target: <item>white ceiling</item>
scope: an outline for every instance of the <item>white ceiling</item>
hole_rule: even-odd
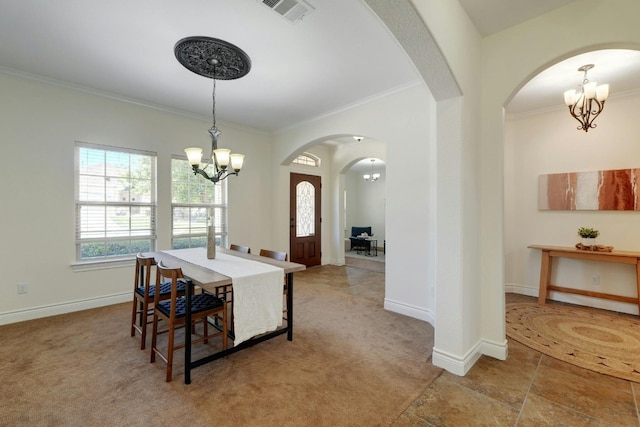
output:
[[[577,0],[459,0],[459,1],[480,33],[484,36],[492,34],[559,8]]]
[[[188,71],[175,59],[173,48],[177,41],[187,36],[205,36],[223,39],[240,47],[251,57],[251,72],[241,79],[217,82],[216,115],[219,121],[236,123],[268,132],[275,131],[324,116],[371,98],[420,83],[420,77],[400,46],[363,0],[307,0],[315,9],[302,20],[293,24],[264,5],[261,0],[192,0],[170,1],[146,0],[113,0],[102,2],[82,0],[7,0],[0,7],[0,71],[33,76],[211,120],[211,80]],[[514,99],[507,111],[514,114],[563,104],[562,92],[577,85],[582,77],[574,70],[584,63],[593,62],[597,67],[589,74],[592,80],[610,83],[612,94],[625,85],[613,71],[615,60],[606,65],[595,59],[585,58],[559,68],[562,78],[540,77],[531,81]],[[572,2],[565,0],[459,0],[481,33],[487,35]],[[624,58],[627,74],[639,77],[637,56]],[[636,80],[629,87],[640,87]]]
[[[291,23],[258,0],[183,0],[179,1],[129,0],[90,1],[84,0],[11,0],[0,5],[0,66],[86,87],[177,110],[194,113],[211,119],[211,80],[193,73],[182,66],[174,56],[174,44],[186,36],[204,36],[218,38],[238,46],[251,57],[252,67],[248,75],[238,80],[217,81],[216,102],[216,118],[263,130],[272,131],[321,116],[359,101],[418,81],[419,77],[412,64],[373,12],[360,0],[308,0],[316,9],[300,22]]]

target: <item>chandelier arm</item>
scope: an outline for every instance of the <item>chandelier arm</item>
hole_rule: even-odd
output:
[[[577,127],[577,130],[583,130],[583,126],[584,124],[582,120],[581,121],[582,116],[580,114],[576,114],[575,109],[576,111],[577,105],[578,104],[574,104],[568,107],[571,114],[570,115],[581,124],[579,125],[581,126]]]
[[[212,175],[207,174],[204,170],[197,167],[196,165],[192,167],[194,174],[199,174],[206,179],[214,183],[214,184],[227,178],[232,175],[238,176],[240,171],[234,171],[224,170],[216,171],[216,173]]]
[[[590,118],[587,124],[589,128],[596,128],[597,124],[593,123],[602,111],[604,106],[604,101],[599,101],[595,99],[591,101],[593,101],[589,106],[589,116]],[[598,108],[596,109],[591,109],[592,105],[596,104],[594,105]]]
[[[600,101],[596,99],[592,99],[593,103],[599,108],[591,110],[591,114],[595,114],[594,119],[601,113],[604,107],[605,100],[601,101]]]
[[[194,174],[199,174],[204,177],[204,178],[213,182],[214,183],[218,182],[220,179],[217,173],[211,176],[207,174],[204,170],[199,168],[196,166],[192,166],[192,167]]]
[[[590,123],[592,122],[591,115],[591,100],[586,98],[584,95],[583,100],[581,112],[582,114],[582,121],[581,119],[583,129],[586,132],[590,127]]]

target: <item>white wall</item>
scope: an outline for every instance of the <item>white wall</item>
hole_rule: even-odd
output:
[[[428,71],[421,71],[437,99],[437,124],[432,156],[433,184],[431,206],[436,222],[430,225],[430,239],[433,243],[435,264],[429,268],[430,274],[434,274],[436,303],[436,324],[433,363],[455,374],[464,375],[483,353],[501,359],[506,358],[506,341],[503,328],[504,318],[499,300],[486,291],[495,280],[486,273],[487,267],[500,270],[502,260],[499,253],[494,250],[488,253],[481,250],[480,241],[484,238],[500,241],[500,233],[485,237],[481,219],[485,219],[500,224],[500,216],[486,217],[485,205],[495,203],[495,197],[482,192],[481,164],[486,154],[481,146],[480,118],[481,98],[484,88],[480,78],[482,48],[479,34],[458,2],[446,0],[410,0],[427,26],[454,79],[447,78],[446,68],[436,66],[437,60],[424,69],[432,69],[436,76],[429,77]],[[430,59],[435,56],[428,43],[422,43],[422,50],[429,53]],[[413,61],[421,68],[422,61]],[[451,88],[452,81],[458,88]]]
[[[276,135],[275,160],[282,162],[316,141],[335,135],[363,135],[370,144],[364,152],[348,146],[336,151],[331,167],[332,173],[323,179],[323,200],[331,202],[330,210],[337,214],[323,218],[323,230],[333,230],[328,243],[323,242],[323,259],[339,262],[344,260],[344,223],[339,223],[342,196],[344,188],[344,172],[357,160],[364,157],[376,157],[386,161],[387,200],[385,237],[388,245],[398,249],[387,253],[385,301],[385,308],[433,322],[433,296],[429,293],[435,284],[429,282],[428,268],[434,261],[429,258],[435,255],[430,247],[427,224],[432,220],[428,206],[430,198],[429,173],[419,177],[404,172],[408,170],[425,170],[425,165],[431,165],[430,157],[435,115],[435,103],[427,88],[419,85],[401,91],[341,113],[321,119]],[[276,216],[277,239],[284,246],[288,235],[286,211],[288,207],[288,190],[277,195]],[[281,174],[280,188],[285,188],[283,183],[288,181],[287,174]],[[411,152],[412,156],[406,157],[405,152]]]
[[[0,324],[130,300],[133,279],[131,266],[81,272],[75,272],[70,266],[75,261],[74,166],[74,141],[80,141],[149,150],[158,152],[158,249],[168,249],[170,244],[170,159],[172,154],[182,155],[184,147],[196,144],[208,149],[210,142],[207,132],[210,123],[50,84],[0,73],[0,172],[0,192],[2,203],[0,214],[0,238],[1,267],[4,275],[0,289]],[[231,177],[229,182],[230,202],[230,238],[253,246],[272,245],[270,184],[273,173],[268,160],[271,156],[271,142],[268,136],[219,124],[223,132],[221,145],[246,154],[246,163],[239,177]],[[17,295],[17,283],[29,283],[28,294]],[[264,206],[264,210],[255,210],[256,205]]]
[[[606,2],[590,0],[579,0],[542,16],[513,27],[482,40],[482,73],[481,136],[482,160],[480,177],[482,202],[482,237],[480,251],[482,256],[483,323],[492,334],[504,335],[504,279],[505,251],[503,244],[505,206],[504,201],[505,141],[503,108],[520,87],[536,74],[550,65],[568,57],[597,48],[620,48],[640,45],[640,28],[635,21],[640,12],[640,3],[635,0],[610,0]]]
[[[586,133],[576,130],[577,123],[563,106],[556,111],[519,118],[507,119],[505,126],[505,231],[506,277],[507,291],[537,296],[540,270],[540,251],[526,248],[532,244],[574,247],[580,240],[576,230],[581,226],[594,227],[602,232],[597,243],[614,246],[616,250],[640,251],[640,212],[626,211],[555,211],[538,209],[538,176],[542,174],[632,168],[640,167],[640,130],[633,124],[640,111],[640,93],[630,96],[617,96],[613,91],[603,112],[596,120],[598,127]],[[635,266],[630,265],[560,259],[554,265],[552,283],[587,290],[636,297]],[[638,305],[561,293],[551,292],[552,299],[638,314]],[[599,276],[600,285],[591,285],[592,275]]]

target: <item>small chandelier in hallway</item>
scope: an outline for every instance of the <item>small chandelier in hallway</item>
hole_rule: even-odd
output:
[[[380,177],[380,173],[374,173],[374,165],[375,159],[371,159],[371,173],[365,174],[363,174],[363,179],[367,182],[373,182],[377,181]]]
[[[587,132],[591,128],[598,127],[593,122],[598,116],[604,108],[604,104],[609,94],[609,84],[604,84],[598,86],[596,82],[589,82],[587,75],[587,71],[595,67],[592,63],[579,67],[578,70],[584,72],[584,75],[581,92],[572,89],[564,92],[565,103],[569,108],[570,115],[577,120],[580,124],[577,129]]]

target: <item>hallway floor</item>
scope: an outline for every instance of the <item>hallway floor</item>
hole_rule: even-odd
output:
[[[483,355],[465,377],[459,377],[445,371],[425,391],[396,421],[393,427],[416,426],[632,426],[639,426],[640,384],[593,372],[546,356],[515,341],[509,340],[508,358],[504,362]],[[537,298],[507,293],[507,302],[536,302]]]

